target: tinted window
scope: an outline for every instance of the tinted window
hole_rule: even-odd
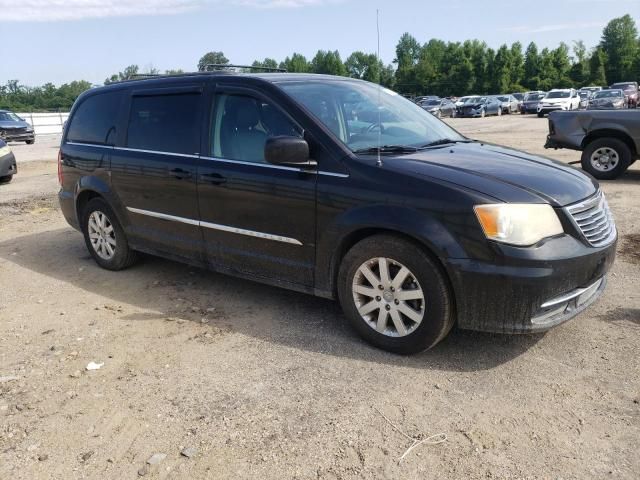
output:
[[[155,151],[188,154],[194,154],[199,152],[200,125],[198,119],[199,103],[201,98],[200,94],[195,93],[181,94],[141,96],[134,96],[132,100],[127,137],[127,147]]]
[[[67,140],[75,142],[95,144],[103,144],[114,145],[116,136],[116,123],[122,96],[122,92],[110,92],[94,95],[87,98],[76,109],[70,122],[67,134]]]
[[[264,154],[264,148],[268,138],[274,136],[302,136],[302,131],[284,114],[270,103],[250,96],[220,94],[216,96],[213,122],[212,155],[216,157],[259,163],[265,163]]]

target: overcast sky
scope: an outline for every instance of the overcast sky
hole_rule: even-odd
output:
[[[561,40],[571,44],[573,40],[583,39],[590,48],[599,42],[602,28],[609,19],[630,13],[640,25],[640,0],[539,0],[535,2],[506,0],[209,0],[0,0],[0,83],[13,78],[31,86],[51,82],[56,84],[82,79],[101,84],[106,77],[130,64],[137,64],[143,67],[195,69],[198,59],[208,50],[222,50],[233,63],[244,64],[269,56],[280,60],[296,51],[311,58],[318,49],[338,49],[344,58],[354,50],[376,51],[376,8],[380,9],[381,31],[381,56],[386,63],[393,61],[395,45],[401,34],[407,30],[422,43],[433,37],[453,42],[477,37],[495,48],[503,43],[522,42],[525,47],[532,40],[542,46],[555,47]]]

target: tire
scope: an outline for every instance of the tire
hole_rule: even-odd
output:
[[[27,140],[24,142],[28,145],[31,145],[35,143],[35,139],[31,139],[33,140]]]
[[[583,151],[581,159],[582,168],[597,179],[610,180],[617,178],[627,170],[631,163],[631,151],[627,144],[620,140],[615,138],[600,138],[589,143]],[[609,168],[605,168],[605,165],[598,167],[597,156],[599,151],[604,154],[612,153],[608,155],[609,161],[612,161],[611,155],[615,155],[616,160],[614,164],[610,164]]]
[[[5,184],[11,182],[13,178],[13,175],[10,175],[6,176],[0,177],[0,184]]]
[[[442,271],[424,250],[410,242],[395,236],[384,234],[366,238],[351,248],[342,260],[338,277],[338,295],[344,313],[352,327],[369,343],[379,348],[396,353],[411,354],[433,347],[447,335],[455,321],[453,303],[446,279]],[[411,288],[394,288],[389,281],[382,290],[374,281],[385,282],[380,275],[380,258],[386,259],[390,279],[398,281],[398,272],[404,267],[410,271],[402,286]],[[422,295],[421,299],[407,299],[402,301],[395,297],[401,293],[416,289],[412,296]],[[373,275],[374,283],[366,279],[361,269],[366,263],[370,266],[369,270]],[[354,291],[354,283],[369,294],[364,294]],[[374,306],[362,315],[359,310],[367,309],[366,304]],[[378,323],[381,315],[385,315],[382,323]],[[408,312],[414,319],[402,312]],[[373,296],[380,291],[380,296]],[[403,323],[398,326],[397,320]],[[421,314],[421,319],[415,318]]]
[[[101,198],[94,198],[88,202],[83,212],[81,225],[85,240],[86,247],[98,265],[105,269],[115,271],[124,269],[132,265],[137,259],[137,253],[130,248],[124,232],[113,210],[105,200]],[[104,233],[97,235],[102,238],[103,247],[95,246],[92,242],[90,231],[90,218]],[[106,218],[105,227],[96,222],[96,217],[91,218],[93,214],[102,215]],[[107,242],[113,252],[111,256],[108,255],[107,246]],[[109,239],[113,240],[114,244],[110,243]],[[109,230],[108,224],[112,229]]]

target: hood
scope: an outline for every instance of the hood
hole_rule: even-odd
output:
[[[480,108],[484,106],[484,103],[465,103],[463,106],[463,108],[473,108],[475,109]]]
[[[596,181],[580,171],[560,162],[495,145],[475,143],[454,144],[440,148],[429,149],[397,157],[385,157],[383,167],[402,173],[433,178],[456,184],[484,194],[500,201],[515,203],[548,203],[554,206],[564,206],[584,199],[596,192],[598,185]]]
[[[21,128],[30,127],[31,125],[25,121],[0,121],[0,128],[8,129],[11,128]]]

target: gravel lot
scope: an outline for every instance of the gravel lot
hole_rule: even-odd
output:
[[[372,349],[354,335],[333,302],[232,278],[151,257],[128,271],[113,273],[99,269],[87,254],[81,235],[66,225],[55,201],[57,139],[40,137],[34,146],[13,145],[20,170],[13,183],[0,187],[0,479],[132,479],[137,477],[172,479],[240,479],[473,478],[532,479],[638,478],[640,425],[640,165],[636,165],[621,179],[603,184],[619,228],[618,255],[605,296],[583,315],[544,335],[511,337],[455,331],[433,350],[407,358]],[[520,115],[480,119],[454,119],[449,122],[468,136],[568,161],[580,159],[577,152],[543,150],[547,121]],[[413,440],[441,433],[447,437],[443,443],[419,445],[398,462]],[[104,364],[98,371],[85,370],[91,361]]]

